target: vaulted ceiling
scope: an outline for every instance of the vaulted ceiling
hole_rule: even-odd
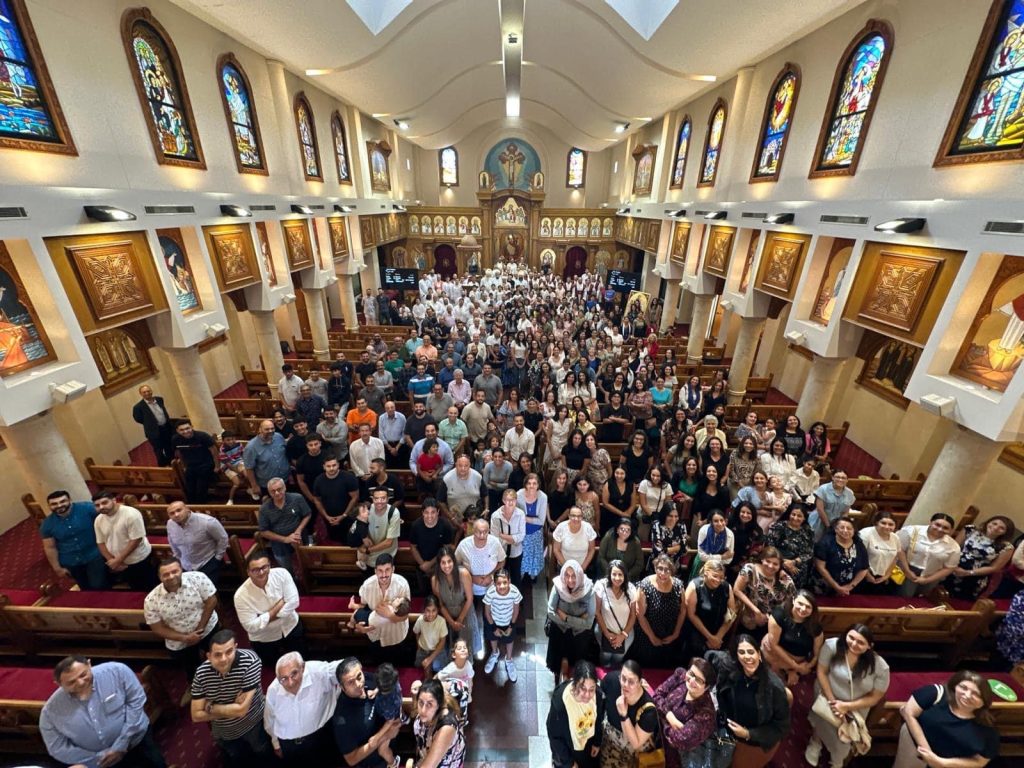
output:
[[[390,124],[395,117],[409,120],[408,138],[425,149],[455,144],[477,128],[536,122],[569,144],[593,151],[604,149],[624,137],[614,133],[615,124],[629,121],[634,130],[711,86],[708,75],[720,81],[835,18],[865,0],[682,0],[647,42],[604,0],[526,0],[520,40],[523,61],[520,118],[507,118],[502,44],[509,30],[507,12],[504,31],[499,0],[415,0],[375,37],[345,0],[173,0],[179,6],[295,72],[321,71],[306,77],[321,88]]]

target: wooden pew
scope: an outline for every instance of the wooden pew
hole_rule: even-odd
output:
[[[256,397],[261,395],[270,396],[270,392],[266,370],[258,369],[247,369],[243,366],[241,369],[242,377],[250,397]]]
[[[228,547],[223,558],[231,569],[222,572],[220,578],[220,584],[216,585],[220,590],[232,589],[236,588],[248,577],[246,561],[247,555],[253,550],[261,546],[256,538],[241,538],[236,535],[230,535],[228,539]],[[147,537],[151,544],[154,555],[158,558],[168,557],[172,555],[172,550],[166,536],[158,535],[151,535]]]
[[[898,524],[902,523],[913,504],[923,484],[923,480],[916,480],[910,481],[894,480],[850,478],[848,486],[857,498],[857,507],[872,503],[880,510],[893,512]]]
[[[190,504],[189,508],[196,512],[204,513],[216,518],[221,522],[228,534],[250,539],[258,529],[258,517],[259,505],[249,504],[226,505],[222,504]],[[166,535],[168,518],[167,505],[159,504],[138,503],[133,505],[142,513],[145,520],[147,532],[160,535]],[[124,502],[129,503],[127,496]]]
[[[238,415],[251,416],[270,417],[273,413],[275,402],[270,399],[268,395],[261,395],[253,398],[214,398],[214,402],[218,415],[222,417],[232,417]]]
[[[827,437],[829,441],[831,449],[830,457],[833,461],[849,429],[850,425],[849,421],[844,421],[840,427],[829,427],[827,430]]]
[[[353,613],[348,607],[350,597],[356,590],[351,590],[341,596],[301,596],[298,612],[303,624],[306,642],[312,646],[331,649],[342,647],[366,647],[367,641],[365,635],[349,630],[346,625]],[[416,640],[411,628],[422,612],[423,606],[423,598],[413,597],[410,601],[410,612],[409,616],[410,630],[402,644],[388,648],[388,657],[397,667],[402,664],[394,659],[411,661],[414,655]]]
[[[773,381],[774,374],[770,373],[767,377],[752,377],[748,378],[746,393],[746,400],[751,403],[763,403],[765,399]]]
[[[297,545],[295,549],[300,565],[300,582],[304,594],[352,594],[372,573],[372,569],[362,570],[356,566],[356,549],[344,546],[313,546]],[[418,567],[408,544],[401,542],[395,557],[395,572],[399,573],[412,582]]]
[[[83,461],[91,481],[102,489],[109,490],[119,495],[132,494],[153,498],[183,499],[185,495],[179,472],[174,467],[127,466],[116,463],[112,465],[99,465],[89,456]]]
[[[741,423],[749,412],[757,412],[758,422],[764,422],[766,418],[773,418],[777,424],[781,424],[780,430],[784,428],[786,417],[796,413],[797,405],[738,404],[725,406],[725,422],[732,425]]]
[[[897,749],[900,730],[904,722],[899,710],[917,688],[927,685],[937,684],[944,685],[951,675],[951,671],[923,672],[902,672],[892,671],[890,675],[890,684],[886,698],[869,712],[867,723],[872,740],[871,755],[894,755]],[[994,696],[991,712],[1000,736],[1000,758],[1024,756],[1024,685],[1010,674],[985,672],[984,677],[997,680],[1009,686],[1018,696],[1018,702],[1009,702]]]
[[[937,650],[945,665],[951,667],[963,654],[980,631],[990,623],[994,604],[988,600],[977,601],[977,610],[954,610],[947,606],[936,606],[924,598],[879,597],[854,595],[846,598],[830,597],[819,598],[819,618],[826,636],[831,637],[844,632],[854,623],[864,623],[873,633],[876,641],[888,648],[882,653],[934,658]]]
[[[10,620],[6,613],[6,609],[11,606],[32,606],[44,598],[44,590],[49,591],[53,587],[52,583],[47,583],[38,590],[10,589],[0,589],[0,655],[24,657],[24,638],[19,636],[20,631],[15,623]],[[2,716],[0,716],[0,723],[4,722]]]
[[[50,696],[57,688],[50,668],[6,667],[0,669],[0,754],[46,754],[46,749],[39,730],[39,720],[43,707]],[[145,709],[151,723],[156,723],[163,714],[174,711],[169,695],[151,666],[146,666],[137,674],[147,696]]]

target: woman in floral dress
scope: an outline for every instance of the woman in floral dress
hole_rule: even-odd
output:
[[[989,518],[976,530],[969,526],[955,537],[961,546],[961,556],[958,566],[943,584],[953,598],[973,601],[982,595],[989,583],[991,575],[1003,571],[1009,563],[1013,553],[1012,542],[1016,533],[1014,524],[1009,518],[1000,515]]]

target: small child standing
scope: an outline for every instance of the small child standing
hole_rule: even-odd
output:
[[[389,663],[382,663],[378,668],[376,674],[377,688],[368,690],[366,695],[374,700],[374,714],[377,722],[382,723],[398,719],[405,725],[409,720],[402,706],[402,691],[397,669]],[[395,756],[391,748],[391,741],[386,741],[378,749],[378,753],[390,768],[398,768],[401,762],[399,756]]]
[[[509,681],[515,683],[517,679],[517,670],[512,657],[514,642],[514,624],[517,620],[523,595],[511,582],[508,571],[502,569],[496,573],[492,584],[483,597],[485,625],[485,636],[491,646],[491,653],[485,664],[484,670],[486,675],[493,672],[499,659],[499,645],[504,647],[506,671]]]
[[[417,638],[417,649],[415,659],[415,665],[423,669],[425,680],[429,680],[444,667],[447,660],[445,648],[448,631],[447,624],[439,615],[439,608],[437,599],[434,595],[430,595],[425,598],[423,612],[413,625],[413,631]]]
[[[475,672],[471,663],[468,642],[463,639],[457,639],[452,647],[452,660],[437,674],[437,678],[458,703],[461,710],[464,725],[468,725],[468,711],[469,705],[472,700],[472,686]]]
[[[242,486],[245,476],[245,466],[243,460],[243,447],[238,441],[235,433],[227,429],[220,435],[218,459],[218,470],[224,474],[231,483],[227,505],[233,505],[235,492]],[[258,494],[251,497],[258,502],[259,498]]]
[[[356,566],[361,570],[367,570],[367,560],[369,547],[374,544],[369,534],[369,505],[365,503],[359,503],[356,508],[355,513],[346,535],[346,545],[355,548],[357,552]]]

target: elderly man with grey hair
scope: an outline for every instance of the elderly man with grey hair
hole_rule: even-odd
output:
[[[268,541],[276,563],[293,573],[293,544],[311,544],[311,531],[305,529],[312,521],[311,510],[305,498],[300,494],[286,492],[285,480],[280,477],[274,477],[267,482],[268,500],[263,503],[258,513],[258,525],[263,538]]]
[[[717,436],[725,447],[727,438],[725,432],[718,428],[719,424],[718,418],[713,415],[706,415],[703,421],[703,426],[694,433],[696,444],[698,451],[703,451],[706,446],[709,439]]]
[[[330,725],[341,688],[336,673],[340,661],[305,661],[299,653],[294,651],[282,655],[276,664],[275,678],[267,690],[264,723],[275,752],[287,765],[308,768],[337,765],[339,760]]]

